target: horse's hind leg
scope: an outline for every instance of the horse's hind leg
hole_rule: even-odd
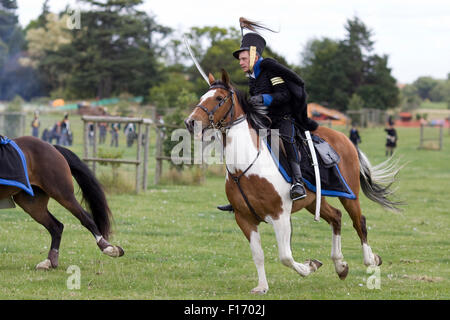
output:
[[[340,200],[346,210],[349,214],[353,222],[353,226],[357,233],[360,238],[362,246],[364,261],[365,266],[378,266],[382,264],[381,257],[373,253],[371,248],[368,244],[367,237],[366,218],[362,215],[359,200],[353,200],[345,198],[340,198]]]
[[[273,225],[278,245],[279,253],[279,257],[282,264],[289,267],[293,269],[302,276],[305,277],[311,273],[316,271],[323,264],[319,261],[314,259],[305,261],[305,263],[299,263],[294,260],[291,249],[291,222],[290,218],[291,214],[290,211],[285,211],[276,219],[269,219],[269,223]]]
[[[102,237],[100,232],[94,220],[82,207],[78,202],[75,197],[73,193],[71,193],[64,197],[60,195],[51,196],[75,216],[81,223],[85,227],[92,233],[96,240],[98,246],[103,253],[109,256],[114,257],[120,257],[125,253],[121,247],[111,245],[107,240]]]
[[[47,259],[43,261],[36,266],[37,269],[45,269],[56,268],[58,265],[59,247],[64,226],[48,211],[47,207],[49,199],[49,196],[39,188],[33,187],[34,195],[36,196],[32,197],[23,191],[14,196],[14,201],[36,221],[44,226],[49,232],[51,236],[51,244]]]
[[[344,280],[348,274],[349,269],[348,264],[344,259],[341,249],[341,211],[333,207],[322,197],[320,212],[320,216],[331,226],[332,232],[332,241],[331,258],[334,263],[336,272],[341,280]],[[315,201],[305,208],[314,215],[315,211],[316,202]]]

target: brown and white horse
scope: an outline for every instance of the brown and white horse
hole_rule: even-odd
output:
[[[121,247],[111,245],[107,240],[111,233],[111,221],[112,215],[102,188],[100,184],[88,167],[70,150],[60,146],[55,146],[34,137],[21,137],[13,140],[23,152],[27,163],[28,177],[34,193],[34,197],[17,187],[0,185],[0,199],[12,197],[14,201],[36,221],[44,226],[51,235],[51,244],[47,259],[37,265],[36,269],[49,269],[58,267],[59,247],[64,226],[50,212],[47,207],[50,196],[73,214],[94,236],[98,246],[103,253],[112,257],[120,257],[125,253]],[[90,209],[91,215],[82,207],[75,197],[72,175],[79,185],[85,201]]]
[[[267,293],[268,287],[264,266],[264,255],[258,230],[259,223],[263,221],[273,225],[278,245],[279,257],[283,265],[290,267],[304,277],[316,271],[323,263],[313,259],[300,263],[294,260],[291,250],[291,214],[304,208],[314,214],[317,199],[315,194],[307,189],[307,197],[293,202],[289,197],[290,184],[285,181],[275,164],[267,147],[261,140],[249,121],[251,110],[244,110],[247,101],[232,87],[227,73],[222,71],[222,81],[217,81],[209,74],[210,89],[201,98],[200,102],[184,122],[192,134],[195,122],[201,122],[202,127],[222,128],[227,170],[226,187],[226,195],[233,207],[236,221],[248,240],[258,275],[258,285],[250,292],[262,294]],[[362,152],[358,151],[345,135],[329,128],[320,127],[313,133],[324,139],[337,151],[341,158],[338,168],[356,197],[355,201],[341,197],[341,202],[353,221],[353,225],[361,241],[364,265],[375,266],[382,264],[381,258],[372,252],[367,240],[366,220],[361,211],[359,199],[360,186],[370,199],[389,209],[395,209],[395,203],[386,198],[392,191],[388,189],[398,171],[390,165],[372,167]],[[331,258],[340,279],[345,279],[349,269],[341,251],[341,211],[331,206],[322,196],[320,215],[332,228],[332,243]]]

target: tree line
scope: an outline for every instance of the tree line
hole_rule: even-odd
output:
[[[47,0],[43,3],[41,14],[22,29],[18,23],[16,0],[0,0],[0,100],[11,100],[17,95],[28,101],[39,97],[62,98],[67,100],[105,98],[127,94],[144,97],[144,103],[154,103],[162,114],[169,108],[186,108],[186,102],[196,103],[197,98],[206,90],[204,82],[189,60],[182,39],[174,30],[157,22],[156,17],[138,9],[144,0],[81,0],[85,9],[79,12],[81,23],[79,28],[68,28],[67,20],[73,18],[67,9],[57,13],[50,12]],[[357,17],[352,17],[344,26],[346,33],[343,39],[320,38],[310,40],[301,54],[298,65],[289,65],[284,57],[268,46],[263,57],[272,57],[295,70],[305,81],[309,100],[344,111],[350,108],[373,108],[384,109],[396,107],[404,100],[412,101],[414,95],[432,100],[447,99],[445,85],[435,80],[432,90],[420,80],[415,92],[408,86],[402,97],[388,66],[389,59],[387,55],[374,54],[373,32]],[[215,26],[193,27],[185,34],[189,37],[196,55],[205,71],[218,74],[222,68],[227,70],[236,86],[242,90],[247,90],[247,81],[231,53],[240,46],[241,32],[236,28],[222,28]]]

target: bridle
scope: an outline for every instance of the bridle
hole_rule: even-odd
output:
[[[230,93],[216,105],[215,105],[213,109],[209,110],[203,105],[196,105],[196,108],[199,108],[206,113],[208,117],[209,125],[206,129],[215,129],[219,130],[223,133],[225,133],[225,130],[228,129],[234,125],[240,123],[246,119],[245,115],[237,119],[233,120],[235,113],[235,107],[234,98],[235,92],[233,88],[229,88],[219,82],[210,86],[209,91],[213,89],[221,89],[225,90]],[[231,98],[231,106],[222,118],[216,123],[214,123],[214,114]],[[226,118],[230,115],[230,121],[226,122]]]
[[[237,119],[233,120],[235,113],[235,109],[234,98],[235,92],[233,88],[229,88],[224,85],[220,83],[216,83],[211,85],[208,91],[214,89],[220,88],[225,90],[229,92],[229,95],[219,102],[212,110],[208,110],[207,108],[202,105],[197,105],[196,108],[199,108],[203,111],[208,115],[209,125],[206,129],[210,128],[219,130],[223,133],[225,133],[225,130],[230,128],[234,125],[246,120],[245,114]],[[229,175],[236,184],[242,196],[250,211],[253,215],[256,220],[260,222],[267,222],[259,216],[249,201],[249,200],[241,186],[240,181],[241,177],[245,175],[255,163],[259,156],[261,151],[259,148],[257,154],[252,163],[242,172],[238,175],[235,175],[229,170],[227,165],[225,164],[226,169]],[[217,122],[217,124],[214,123],[214,114],[229,100],[227,99],[231,99],[231,106],[222,118],[222,119]],[[231,115],[229,122],[226,122],[228,115]]]

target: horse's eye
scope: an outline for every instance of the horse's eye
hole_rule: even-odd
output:
[[[217,96],[216,99],[218,101],[222,101],[223,99],[223,97],[219,96]]]

